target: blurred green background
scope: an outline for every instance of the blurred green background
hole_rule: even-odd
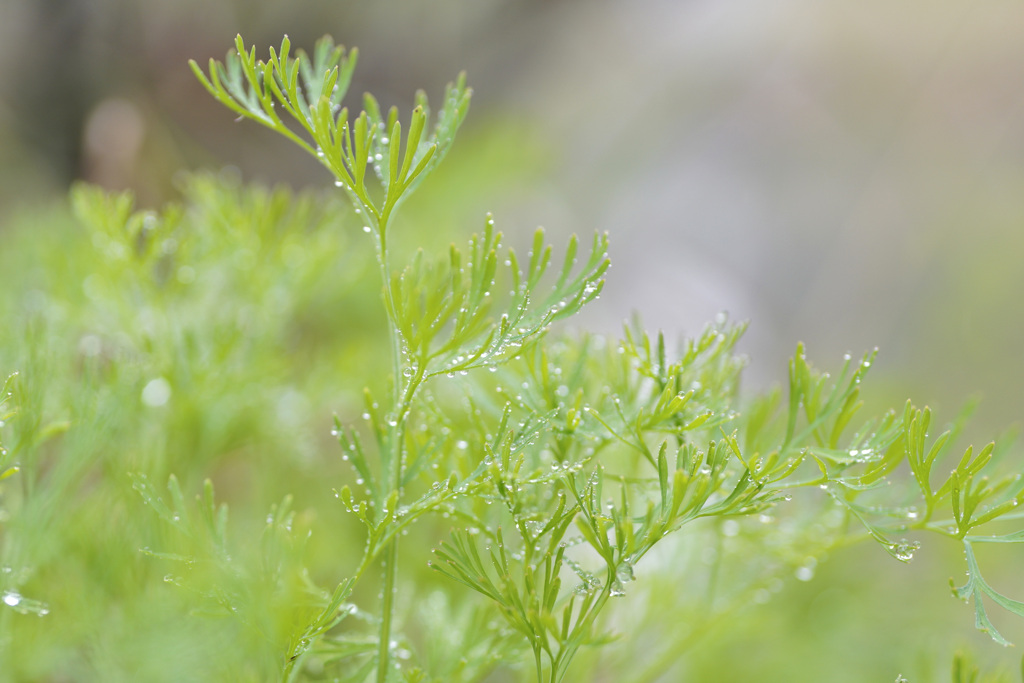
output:
[[[1024,4],[944,0],[891,2],[580,0],[379,2],[231,0],[4,0],[0,5],[0,225],[9,312],[38,310],[38,290],[51,294],[61,264],[85,265],[60,251],[82,245],[62,238],[78,229],[67,216],[66,190],[75,179],[135,192],[141,206],[156,208],[183,195],[183,170],[213,169],[228,179],[321,188],[331,183],[316,163],[267,131],[232,119],[195,81],[185,61],[221,57],[239,31],[262,54],[285,33],[306,48],[324,32],[362,51],[352,91],[367,91],[407,112],[417,87],[434,97],[463,68],[475,90],[472,112],[445,168],[422,189],[409,211],[440,250],[451,236],[475,230],[488,210],[516,244],[539,223],[556,232],[611,232],[613,265],[604,294],[575,324],[614,333],[632,311],[671,334],[694,332],[721,310],[752,323],[741,348],[750,356],[747,385],[754,390],[785,379],[785,359],[801,339],[821,366],[835,366],[842,354],[880,346],[869,398],[876,405],[899,405],[908,395],[951,419],[969,394],[984,397],[969,434],[984,441],[1024,417]],[[859,667],[896,674],[905,660],[942,679],[949,644],[973,642],[984,657],[1007,659],[971,632],[969,611],[949,598],[945,583],[957,558],[938,549],[914,561],[930,579],[901,583],[909,572],[880,556],[878,564],[842,555],[822,569],[835,579],[785,588],[790,611],[762,610],[693,659],[694,671],[716,671],[722,651],[737,653],[719,680],[842,680],[824,667],[794,673],[767,636],[811,648],[848,675]],[[314,491],[335,448],[325,436],[331,412],[353,410],[358,397],[325,385],[305,386],[303,370],[265,360],[277,371],[264,388],[280,412],[280,387],[298,385],[295,396],[327,401],[300,422],[318,429],[290,457],[308,468],[264,491],[245,493],[258,508],[290,491]],[[328,301],[292,302],[304,323],[304,363],[320,359],[364,384],[374,381],[358,331],[344,330],[345,358],[333,357],[329,346],[340,337]],[[233,432],[257,424],[263,394],[256,391],[238,424],[207,425],[189,447],[207,453],[210,468],[246,473]],[[1009,553],[1000,580],[1010,595],[1024,597],[1020,555]],[[885,576],[886,593],[862,605],[866,574]],[[71,268],[60,272],[72,304],[87,274]],[[0,373],[20,368],[18,353],[5,353]],[[368,312],[354,319],[371,334],[380,321]],[[859,660],[867,649],[880,652],[880,669]],[[244,292],[272,296],[274,283]],[[334,267],[317,260],[311,278]],[[355,283],[340,298],[360,299]],[[238,412],[238,395],[220,398]],[[181,471],[164,462],[154,472]]]
[[[236,123],[196,85],[185,60],[222,56],[237,31],[264,50],[287,32],[295,44],[309,46],[324,31],[363,50],[353,91],[372,90],[382,102],[408,105],[416,87],[434,95],[462,68],[476,89],[468,142],[455,153],[491,183],[454,183],[437,208],[462,231],[485,209],[494,210],[508,233],[543,225],[565,231],[611,230],[616,266],[606,296],[589,311],[588,324],[613,329],[635,309],[654,327],[693,331],[721,310],[752,323],[745,345],[752,359],[750,378],[758,387],[781,376],[782,362],[801,338],[820,359],[880,346],[879,373],[952,411],[966,393],[983,393],[982,421],[994,428],[1022,416],[1024,241],[1024,7],[1012,2],[711,2],[453,1],[409,2],[128,0],[5,0],[0,13],[0,171],[0,206],[6,216],[32,198],[59,197],[73,177],[135,191],[148,206],[175,195],[174,176],[179,170],[237,165],[246,179],[323,186],[328,180],[300,151],[253,125]],[[524,132],[535,145],[530,151],[516,148]]]

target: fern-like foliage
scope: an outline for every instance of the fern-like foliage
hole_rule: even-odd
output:
[[[425,93],[419,91],[404,140],[396,108],[392,107],[384,117],[376,100],[368,93],[364,98],[364,110],[350,122],[349,110],[341,104],[346,95],[358,57],[357,49],[348,53],[327,36],[318,42],[312,58],[300,49],[293,59],[289,39],[285,37],[278,52],[271,48],[268,61],[257,60],[254,46],[247,49],[240,35],[223,63],[210,59],[208,77],[194,61],[189,62],[198,79],[217,100],[242,117],[253,120],[286,137],[317,158],[335,177],[337,186],[343,188],[369,223],[366,227],[375,232],[382,243],[386,240],[386,226],[397,207],[446,155],[469,108],[471,92],[466,86],[464,73],[447,87],[433,130],[427,131],[431,111]],[[278,115],[278,105],[300,126],[305,136],[292,130]],[[367,186],[367,168],[372,168],[380,182],[380,192],[374,194]]]
[[[800,345],[790,363],[788,392],[776,390],[747,403],[738,396],[743,359],[734,352],[744,327],[722,320],[675,348],[633,322],[616,344],[598,336],[552,337],[547,330],[599,296],[608,267],[607,236],[597,234],[585,258],[573,236],[558,267],[543,232],[538,231],[526,259],[504,248],[491,216],[466,247],[436,256],[420,250],[407,264],[392,264],[388,228],[398,206],[448,152],[469,105],[464,75],[449,85],[432,131],[427,98],[419,93],[405,133],[394,108],[385,113],[370,94],[354,119],[343,103],[358,55],[323,39],[311,57],[300,51],[293,57],[288,39],[263,62],[239,38],[223,64],[211,59],[208,74],[191,64],[201,83],[228,108],[289,138],[328,168],[374,242],[392,360],[387,390],[365,393],[363,422],[335,421],[334,433],[354,478],[336,488],[336,496],[365,532],[366,544],[331,591],[319,590],[301,570],[302,544],[293,531],[288,498],[268,515],[259,578],[227,553],[226,509],[216,505],[208,483],[194,514],[174,478],[167,504],[144,477],[134,483],[144,498],[179,535],[206,549],[202,558],[163,550],[152,554],[188,565],[210,565],[214,571],[186,584],[269,639],[284,680],[297,680],[309,666],[340,681],[477,681],[520,657],[536,681],[572,681],[571,665],[583,648],[612,642],[601,615],[612,600],[625,596],[653,547],[674,534],[699,538],[712,525],[729,537],[741,536],[770,555],[768,522],[787,517],[791,531],[822,517],[833,520],[824,539],[790,538],[782,559],[764,568],[752,561],[732,599],[744,604],[784,571],[807,580],[817,556],[855,539],[872,539],[897,561],[910,562],[924,532],[954,540],[964,545],[969,580],[953,593],[974,603],[978,628],[1007,645],[986,616],[984,598],[1024,617],[1024,604],[1000,593],[983,580],[973,548],[978,543],[1024,543],[1022,532],[982,535],[980,529],[993,521],[1019,521],[1024,482],[1018,473],[995,478],[1001,449],[992,444],[945,463],[961,423],[931,439],[931,411],[911,405],[864,420],[860,390],[876,353],[845,361],[836,377],[814,370]],[[466,607],[437,606],[456,623],[467,655],[458,660],[421,650],[396,606],[400,545],[417,523],[439,534],[431,567],[480,598]],[[239,614],[246,585],[270,586],[266,602],[296,601],[290,630],[273,632],[259,615]],[[98,212],[114,221],[113,235],[135,219],[117,202]],[[369,609],[361,587],[379,566],[380,601]],[[709,622],[736,607],[709,601],[703,617]],[[639,680],[656,680],[665,662],[652,661]],[[936,487],[935,472],[952,466]]]

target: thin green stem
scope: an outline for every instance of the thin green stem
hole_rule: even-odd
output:
[[[396,510],[382,510],[382,514],[394,514],[399,506],[403,475],[403,449],[405,420],[415,388],[415,378],[404,391],[400,384],[403,373],[403,356],[401,335],[396,319],[386,241],[387,215],[386,211],[377,221],[378,258],[388,320],[388,328],[392,354],[392,409],[388,417],[389,425],[388,453],[382,454],[390,479],[390,490],[384,494],[383,500],[387,500],[392,493],[396,494],[395,504]],[[398,537],[394,536],[388,543],[383,557],[382,598],[378,650],[377,683],[386,683],[391,663],[391,650],[390,646],[395,604],[394,598],[396,589],[398,562]]]
[[[377,683],[385,683],[390,665],[390,655],[391,625],[394,609],[394,596],[397,571],[398,543],[396,538],[389,542],[383,562],[384,575],[383,580],[383,597],[381,611],[380,641],[378,647],[378,660]]]
[[[609,599],[611,582],[614,574],[609,568],[605,584],[596,600],[590,607],[585,616],[578,620],[572,631],[572,635],[568,642],[562,644],[557,660],[552,660],[551,683],[558,683],[562,680],[571,661],[582,644],[585,636],[589,634],[600,613]]]

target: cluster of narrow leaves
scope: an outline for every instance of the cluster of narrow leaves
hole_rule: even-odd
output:
[[[192,611],[213,618],[232,618],[241,628],[240,638],[248,651],[258,653],[266,661],[250,663],[253,673],[281,668],[281,653],[265,648],[268,641],[293,652],[303,647],[302,640],[314,637],[335,626],[348,614],[342,607],[339,590],[323,611],[318,604],[331,598],[311,581],[303,561],[309,525],[296,515],[290,495],[270,508],[258,545],[233,549],[227,534],[228,506],[217,502],[212,481],[204,481],[202,493],[191,503],[183,493],[177,478],[172,475],[167,484],[167,501],[143,474],[135,474],[132,485],[147,504],[154,509],[170,531],[160,549],[140,548],[142,553],[168,566],[164,581],[184,589],[197,608]],[[218,675],[229,676],[238,673],[225,670]],[[294,624],[305,624],[304,630],[296,628]],[[314,613],[331,615],[313,618]]]
[[[1024,617],[1024,606],[989,587],[978,570],[972,544],[1024,542],[1021,532],[983,536],[975,530],[994,520],[1017,520],[1024,482],[1018,473],[990,482],[999,453],[992,444],[975,454],[969,447],[941,485],[933,486],[933,471],[955,441],[956,429],[929,440],[930,411],[908,407],[861,422],[860,384],[875,355],[846,361],[836,379],[812,369],[800,347],[791,363],[788,394],[776,390],[744,406],[737,397],[742,361],[733,350],[744,328],[720,322],[674,350],[633,324],[617,345],[597,336],[550,337],[547,329],[599,296],[608,265],[606,236],[596,235],[588,257],[579,260],[576,238],[569,242],[561,267],[552,270],[552,249],[538,231],[526,260],[503,248],[490,216],[464,252],[452,246],[445,259],[418,252],[406,266],[394,267],[387,251],[388,225],[397,206],[446,153],[469,104],[463,77],[449,87],[433,133],[426,135],[428,104],[420,94],[404,141],[395,109],[385,117],[371,95],[352,123],[342,103],[357,56],[322,40],[313,56],[291,57],[288,40],[264,63],[239,40],[224,65],[211,60],[209,75],[192,66],[206,88],[229,108],[290,138],[329,168],[374,237],[393,359],[389,391],[366,394],[363,422],[349,426],[338,419],[334,430],[355,479],[337,489],[337,497],[365,529],[367,544],[332,592],[321,592],[305,580],[287,499],[268,516],[266,538],[281,539],[259,564],[273,600],[294,599],[298,605],[291,631],[271,637],[285,681],[314,669],[347,681],[480,681],[497,667],[528,669],[537,681],[563,681],[581,648],[611,642],[601,615],[611,600],[626,595],[639,563],[663,538],[711,518],[728,521],[769,512],[781,516],[795,494],[818,499],[841,515],[832,543],[863,535],[900,561],[909,562],[917,545],[902,535],[924,530],[961,541],[967,553],[968,583],[954,592],[974,601],[978,627],[1005,643],[986,617],[983,596]],[[440,657],[395,608],[401,567],[424,559],[399,555],[397,548],[414,523],[440,535],[430,564],[441,576],[465,586],[469,611],[443,606],[436,611],[463,625],[460,657]],[[228,614],[237,613],[251,596],[240,595],[245,568],[226,554],[225,509],[216,505],[209,485],[195,517],[173,479],[170,506],[140,477],[135,486],[164,519],[185,536],[205,538],[225,586],[213,583],[202,591]],[[361,586],[377,566],[382,566],[377,607]],[[305,138],[280,121],[278,105],[300,125]],[[161,552],[153,555],[188,564],[194,557]],[[380,183],[368,188],[366,169],[373,167]]]
[[[602,276],[607,268],[607,235],[595,235],[587,262],[574,273],[578,246],[575,235],[570,239],[562,267],[553,286],[541,291],[541,282],[550,267],[553,247],[545,243],[543,230],[536,231],[526,270],[521,270],[515,251],[508,250],[501,265],[501,233],[495,233],[493,217],[488,216],[483,234],[473,237],[465,255],[452,245],[447,262],[429,266],[422,249],[410,265],[392,277],[391,290],[395,293],[393,314],[413,373],[420,379],[444,373],[464,372],[481,367],[494,368],[519,353],[524,344],[558,320],[574,315],[584,305],[598,296],[603,285]],[[495,310],[500,311],[500,318],[494,323]]]
[[[706,441],[707,435],[734,417],[727,411],[718,414],[696,398],[705,384],[719,396],[728,397],[740,365],[730,353],[741,328],[711,328],[676,361],[657,369],[655,382],[636,371],[641,364],[635,346],[606,347],[595,338],[533,346],[501,375],[515,379],[515,396],[499,382],[492,391],[507,401],[496,426],[474,446],[483,454],[484,473],[474,492],[495,505],[454,507],[471,525],[453,532],[437,551],[434,568],[493,600],[510,627],[524,636],[533,654],[538,679],[562,680],[579,648],[604,641],[598,617],[609,599],[625,595],[636,564],[661,538],[704,516],[748,514],[771,505],[771,499],[730,463],[730,438]],[[529,426],[525,445],[515,426]]]
[[[855,523],[895,559],[908,563],[921,543],[909,540],[902,534],[928,532],[963,542],[969,581],[953,593],[962,600],[973,599],[977,627],[1002,644],[1009,645],[988,619],[982,599],[983,595],[1013,613],[1024,617],[1024,603],[1006,597],[983,581],[973,550],[973,543],[1024,543],[1021,532],[996,535],[978,535],[977,528],[997,520],[1014,523],[1024,517],[1017,509],[1024,498],[1024,479],[1017,468],[998,476],[1000,462],[1009,452],[1009,443],[990,443],[977,452],[969,445],[958,458],[949,453],[964,425],[964,418],[930,439],[931,410],[912,406],[909,400],[902,411],[891,410],[865,422],[851,435],[846,435],[862,405],[859,386],[876,353],[867,354],[855,365],[848,357],[836,379],[809,366],[801,346],[790,364],[790,388],[787,407],[775,393],[755,403],[749,411],[746,459],[754,473],[762,461],[787,463],[791,471],[807,470],[801,481],[788,481],[789,488],[817,486]],[[784,411],[786,416],[784,433],[780,424],[773,442],[769,426],[772,417]],[[762,457],[754,444],[766,439],[777,445]],[[934,470],[940,466],[951,468],[936,487]]]
[[[385,117],[373,95],[364,95],[364,110],[350,122],[348,109],[340,104],[346,95],[358,57],[357,49],[349,53],[326,37],[318,42],[312,58],[300,50],[294,58],[290,56],[290,40],[285,37],[278,52],[271,48],[268,61],[257,60],[254,46],[247,49],[240,35],[223,63],[210,59],[208,77],[194,61],[189,64],[199,80],[216,99],[236,113],[279,132],[316,157],[330,171],[368,223],[364,229],[375,233],[383,247],[390,217],[399,205],[446,155],[467,112],[471,93],[466,87],[464,74],[448,86],[433,131],[426,131],[431,109],[425,93],[418,92],[404,141],[396,107],[392,107]],[[309,138],[300,136],[281,120],[277,104],[299,125]],[[367,187],[367,168],[372,168],[380,182],[379,188]]]

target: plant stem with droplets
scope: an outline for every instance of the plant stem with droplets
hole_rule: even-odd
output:
[[[379,217],[376,236],[378,243],[377,255],[388,321],[388,330],[392,353],[392,387],[391,410],[388,416],[388,453],[382,454],[390,489],[383,494],[381,500],[381,515],[395,515],[400,505],[404,464],[403,447],[406,416],[420,376],[417,372],[406,387],[400,386],[404,368],[401,333],[397,324],[387,253],[386,231],[388,217],[386,213]],[[378,650],[377,683],[386,683],[391,665],[391,641],[398,567],[398,535],[389,541],[382,560],[382,595]],[[395,493],[394,509],[385,509],[384,504]]]

